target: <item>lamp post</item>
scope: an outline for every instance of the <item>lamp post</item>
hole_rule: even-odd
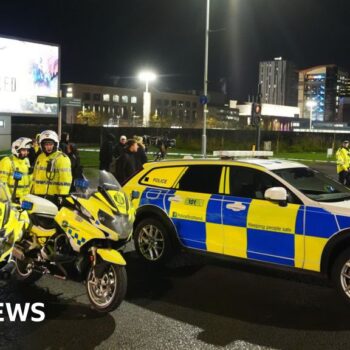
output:
[[[144,71],[139,73],[138,77],[141,81],[145,82],[145,90],[143,94],[143,126],[149,126],[150,115],[151,109],[151,95],[149,91],[149,82],[153,82],[156,78],[156,74],[150,71]]]
[[[208,60],[209,38],[209,22],[210,4],[210,0],[207,0],[206,9],[206,18],[205,39],[205,52],[204,73],[204,89],[203,94],[206,98],[207,96],[208,74]],[[206,158],[207,139],[206,132],[207,115],[208,111],[207,106],[207,101],[203,106],[203,124],[202,145],[202,154],[203,158]]]
[[[313,100],[309,100],[306,102],[306,106],[309,108],[310,112],[310,119],[309,128],[311,132],[312,126],[312,115],[313,109],[317,104],[317,102]]]

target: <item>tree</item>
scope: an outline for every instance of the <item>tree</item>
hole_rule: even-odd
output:
[[[108,114],[94,111],[79,111],[77,115],[76,119],[83,124],[85,124],[91,126],[97,126],[102,125],[107,119],[108,121]]]

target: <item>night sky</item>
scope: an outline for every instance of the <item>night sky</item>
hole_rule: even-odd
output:
[[[161,76],[154,85],[161,90],[200,90],[203,86],[205,19],[206,0],[29,0],[25,1],[11,0],[2,0],[0,10],[0,34],[38,41],[51,42],[61,45],[61,82],[101,84],[112,86],[136,87],[139,83],[135,77],[140,68],[152,68]],[[209,60],[209,89],[224,89],[225,81],[229,97],[242,101],[257,91],[258,62],[280,56],[293,61],[301,69],[316,65],[333,63],[350,70],[350,0],[211,0],[211,26]]]

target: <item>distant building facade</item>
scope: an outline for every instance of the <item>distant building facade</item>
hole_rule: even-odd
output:
[[[280,57],[275,59],[272,61],[264,61],[259,63],[259,82],[260,86],[261,102],[271,104],[289,106],[297,106],[298,76],[298,72],[295,65],[291,62],[283,59]]]
[[[313,67],[299,71],[298,96],[298,104],[303,118],[308,118],[316,122],[332,122],[343,121],[343,110],[341,103],[343,99],[350,96],[350,86],[349,73],[335,65],[333,64]]]
[[[83,84],[67,83],[69,84],[62,84],[63,97],[78,98],[82,100],[82,107],[63,107],[63,121],[68,124],[83,123],[82,119],[77,118],[79,114],[84,116],[84,113],[93,112],[101,116],[104,124],[127,126],[142,126],[143,102],[143,89],[133,89]],[[203,120],[203,107],[199,102],[199,96],[195,94],[164,92],[151,88],[151,120],[160,124],[165,121],[173,125],[180,125],[184,124],[193,125]]]
[[[279,131],[292,131],[296,124],[300,125],[300,118],[299,120],[300,111],[298,107],[278,105],[262,103],[261,107],[261,111],[262,121],[261,127],[266,130]],[[251,113],[252,109],[252,102],[245,102],[244,104],[236,105],[239,110],[239,116],[247,119],[247,124],[250,124]]]

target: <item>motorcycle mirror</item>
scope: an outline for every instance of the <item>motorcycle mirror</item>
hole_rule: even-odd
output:
[[[138,199],[140,197],[140,193],[139,191],[133,190],[131,193],[131,200],[136,199]]]
[[[14,171],[13,175],[13,179],[16,180],[20,181],[21,180],[23,175],[22,173],[18,171]]]

